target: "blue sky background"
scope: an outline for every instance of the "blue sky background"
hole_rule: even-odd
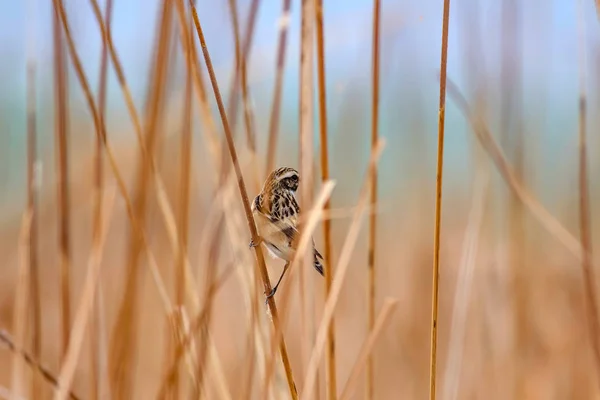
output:
[[[424,144],[429,150],[435,146],[438,86],[436,76],[439,65],[442,0],[398,1],[382,0],[381,134],[387,138],[389,147],[382,161],[382,178],[394,181],[389,190],[398,189],[401,184],[394,170],[410,170],[420,155],[411,154],[409,146],[417,131],[425,133]],[[523,79],[523,113],[526,132],[539,150],[538,160],[545,165],[576,151],[578,76],[577,2],[565,0],[528,0],[518,2],[522,21]],[[0,192],[23,183],[25,146],[25,68],[28,51],[35,55],[40,71],[38,78],[41,127],[49,129],[42,136],[42,146],[51,145],[52,136],[52,0],[0,0],[0,130],[3,159],[0,163]],[[368,0],[325,0],[326,47],[329,114],[333,149],[341,154],[337,168],[348,168],[343,153],[349,138],[355,142],[353,149],[362,149],[357,156],[362,169],[368,157],[372,1]],[[485,81],[487,103],[496,108],[500,97],[501,2],[490,0],[452,0],[448,75],[469,94],[475,86],[477,75]],[[159,1],[155,0],[114,0],[113,37],[139,109],[143,106]],[[266,137],[274,73],[278,22],[282,1],[262,0],[250,62],[250,81],[260,136]],[[198,10],[222,90],[226,92],[233,61],[233,41],[226,0],[198,0]],[[97,87],[101,46],[100,33],[88,1],[65,0],[77,47],[92,87]],[[285,82],[282,139],[295,143],[297,132],[298,71],[300,10],[298,1],[293,0]],[[449,100],[447,116],[447,165],[457,173],[448,175],[450,183],[464,181],[462,173],[470,169],[467,141],[471,134],[463,118]],[[587,65],[590,119],[590,134],[595,133],[598,83],[599,29],[593,1],[583,1],[588,60]],[[111,70],[109,85],[109,116],[113,127],[128,126],[128,118],[115,76]],[[70,108],[87,117],[87,109],[75,76],[70,74]],[[250,1],[239,0],[240,21],[245,22]],[[475,64],[467,62],[474,42],[484,49],[474,56]],[[432,155],[423,171],[433,172],[435,152],[431,150]],[[493,129],[498,127],[498,112],[492,112],[490,123]],[[552,182],[556,174],[539,176],[539,182]],[[34,51],[28,44],[28,37],[34,37]],[[348,109],[357,111],[349,118]]]

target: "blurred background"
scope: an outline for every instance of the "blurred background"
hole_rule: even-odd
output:
[[[468,120],[449,93],[447,100],[442,214],[437,384],[439,399],[600,399],[600,371],[589,335],[594,331],[580,254],[575,254],[515,196],[474,134]],[[57,82],[52,1],[0,1],[0,326],[58,377],[64,346],[61,243],[67,244],[71,325],[82,301],[94,229],[96,129],[64,39],[66,152],[59,151]],[[485,123],[524,188],[577,242],[581,235],[579,166],[580,94],[583,87],[587,101],[587,171],[591,249],[600,250],[600,150],[599,113],[600,26],[594,1],[455,0],[451,3],[448,54],[448,77],[459,87],[474,113]],[[228,179],[223,197],[215,197],[220,172],[196,95],[192,94],[192,143],[184,144],[187,76],[177,11],[173,9],[165,33],[161,33],[162,0],[114,0],[111,19],[112,38],[146,136],[155,118],[153,156],[179,230],[188,232],[187,255],[201,306],[210,297],[209,349],[203,398],[261,398],[271,333],[261,288],[255,285],[253,252],[246,249],[250,237],[234,178]],[[373,347],[373,399],[422,399],[428,394],[438,100],[443,1],[381,1],[379,133],[387,142],[379,163],[376,244],[376,313],[389,296],[399,301]],[[118,190],[108,217],[96,299],[75,367],[72,388],[79,398],[153,398],[159,393],[173,345],[164,299],[177,303],[183,294],[177,283],[178,260],[157,194],[162,190],[149,178],[144,190],[140,147],[112,62],[108,61],[105,130],[143,228],[150,251],[142,251],[127,217],[126,205]],[[330,178],[337,182],[331,198],[331,258],[338,262],[366,174],[371,146],[372,0],[323,1]],[[247,66],[247,81],[256,139],[256,153],[248,148],[241,99],[233,129],[250,198],[256,195],[264,178],[280,28],[289,22],[275,165],[299,166],[299,127],[301,3],[292,0],[290,16],[282,18],[282,1],[260,1]],[[364,217],[335,311],[336,381],[341,394],[367,335],[368,218]],[[276,300],[289,293],[284,334],[297,387],[302,388],[325,302],[324,279],[305,267],[293,284],[280,286]],[[228,1],[197,0],[197,9],[225,104],[229,104],[236,62],[231,10]],[[98,96],[103,44],[100,30],[90,2],[63,0],[73,40],[94,97]],[[34,377],[31,385],[27,363],[17,372],[14,352],[0,348],[0,394],[40,398],[51,397],[53,385]],[[36,258],[39,287],[38,312],[31,302],[18,317],[19,268]],[[37,151],[36,163],[28,165],[28,59],[35,65],[35,108]],[[32,227],[37,233],[33,242],[23,221],[28,202],[28,168],[35,171],[36,205]],[[317,73],[315,68],[313,145],[316,195],[320,185]],[[199,64],[218,140],[225,138],[201,53]],[[275,353],[275,374],[269,390],[270,398],[290,398],[279,356]],[[178,387],[169,398],[187,398],[198,378],[188,375],[182,361]],[[189,207],[182,200],[182,153],[190,147]],[[240,40],[244,43],[251,0],[237,0]],[[325,358],[321,359],[315,393],[305,398],[326,398]],[[104,190],[116,190],[115,178],[104,156]],[[18,322],[29,319],[38,314],[38,337],[30,326],[18,337]],[[283,261],[266,257],[271,280],[278,279]],[[214,298],[205,295],[214,276],[226,275]],[[214,214],[226,209],[226,230],[215,231]],[[351,398],[364,398],[366,377],[362,372]],[[321,223],[313,233],[318,249],[325,247]],[[156,70],[165,67],[162,89],[156,94]],[[64,166],[68,184],[62,192],[59,172]],[[213,250],[209,244],[216,235],[222,240]]]

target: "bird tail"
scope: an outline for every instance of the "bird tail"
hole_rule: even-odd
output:
[[[323,260],[323,258],[319,252],[317,251],[319,250],[314,249],[314,266],[318,273],[319,272],[323,277],[324,275],[323,266],[320,260]]]

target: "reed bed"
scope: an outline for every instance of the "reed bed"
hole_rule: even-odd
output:
[[[0,173],[14,174],[1,211],[0,397],[13,399],[346,399],[501,399],[594,398],[600,394],[596,277],[599,227],[595,206],[599,198],[597,124],[597,80],[589,72],[600,60],[589,22],[594,3],[579,2],[573,55],[578,76],[567,78],[572,85],[568,123],[559,139],[535,129],[561,123],[557,112],[535,113],[525,100],[532,60],[526,43],[534,33],[523,24],[532,6],[509,1],[498,6],[498,35],[474,17],[476,10],[436,0],[422,18],[406,5],[366,0],[344,15],[334,3],[322,0],[283,0],[280,5],[258,0],[201,1],[155,0],[148,10],[124,17],[143,22],[148,49],[148,75],[141,77],[130,61],[138,56],[124,47],[122,25],[126,1],[108,0],[77,4],[54,0],[48,14],[28,19],[25,89],[22,106],[22,154],[16,167],[7,168],[16,156],[0,157]],[[278,277],[284,262],[267,257],[264,247],[247,247],[259,239],[250,206],[268,172],[281,164],[296,167],[301,173],[298,250],[276,295],[265,302],[273,277]],[[83,14],[93,23],[84,26],[99,37],[94,68],[79,19]],[[419,42],[437,28],[441,33],[433,64]],[[311,239],[324,256],[325,278],[313,272]],[[48,27],[49,56],[44,60],[36,23],[42,19]],[[550,141],[565,140],[557,165]],[[546,51],[565,51],[548,40]],[[465,35],[453,39],[456,24]],[[10,143],[0,136],[0,152]]]

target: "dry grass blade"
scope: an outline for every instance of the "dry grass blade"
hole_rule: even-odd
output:
[[[184,4],[184,0],[175,0],[178,15],[180,38],[184,51],[186,59],[186,63],[191,63],[193,72],[192,77],[194,88],[199,108],[199,113],[204,130],[207,136],[208,146],[213,157],[213,163],[217,168],[219,164],[220,145],[215,123],[209,106],[197,54],[195,48],[193,24],[189,25],[186,21],[186,16]]]
[[[473,200],[469,215],[466,235],[464,239],[458,279],[454,293],[453,309],[451,321],[446,367],[444,375],[443,398],[447,400],[457,400],[461,373],[468,312],[468,308],[471,303],[471,290],[479,238],[481,234],[484,209],[489,182],[489,174],[487,170],[476,177]]]
[[[598,319],[596,280],[594,270],[592,266],[592,257],[591,214],[589,199],[587,159],[587,141],[586,134],[587,114],[586,69],[587,61],[585,33],[585,20],[582,0],[578,0],[579,62],[580,87],[579,104],[579,133],[578,137],[579,147],[579,192],[580,236],[583,249],[582,266],[587,307],[590,340],[593,349],[598,377],[600,374],[600,346],[599,337],[600,327]]]
[[[449,95],[454,101],[469,122],[471,127],[482,146],[494,163],[500,174],[504,180],[545,229],[557,239],[578,261],[582,261],[584,250],[578,240],[555,218],[545,209],[525,187],[517,177],[513,169],[508,162],[483,121],[476,115],[472,112],[465,98],[462,94],[457,86],[448,78],[447,85],[447,90]]]
[[[147,244],[145,236],[136,217],[132,203],[128,195],[126,185],[117,165],[113,150],[107,139],[104,122],[102,116],[99,112],[91,92],[89,83],[86,77],[71,35],[70,29],[62,1],[60,0],[53,0],[54,7],[60,18],[62,24],[70,54],[79,82],[82,88],[89,108],[92,114],[96,133],[102,138],[102,142],[106,152],[111,169],[116,179],[119,191],[125,202],[128,217],[133,229],[139,236],[142,245],[147,249]],[[115,374],[112,376],[121,376],[117,368],[110,370]],[[125,364],[116,362],[119,368],[126,368]],[[129,390],[129,386],[121,386],[125,391]],[[114,354],[124,354],[120,350]],[[127,321],[131,321],[131,318],[126,318]],[[117,391],[121,391],[118,387]]]
[[[381,0],[374,0],[373,3],[372,72],[372,105],[371,128],[371,147],[376,146],[378,139],[379,107],[379,79],[380,49],[380,18]],[[376,213],[371,213],[369,223],[368,254],[367,305],[368,312],[367,329],[373,331],[375,322],[375,309],[376,291],[375,284],[376,280],[375,265],[377,222]],[[367,359],[366,372],[366,399],[374,399],[374,382],[373,359],[371,353]],[[370,204],[373,209],[377,202],[377,189],[378,183],[377,168],[375,168],[371,177],[370,200]]]
[[[70,221],[68,163],[68,146],[67,142],[68,132],[68,88],[66,64],[66,57],[64,49],[64,41],[58,14],[54,12],[53,17],[54,69],[55,113],[55,145],[57,168],[57,182],[56,180],[59,225],[58,229],[60,262],[61,323],[61,360],[65,354],[69,343],[70,325]]]
[[[325,63],[324,18],[323,0],[318,0],[315,9],[316,19],[317,63],[318,85],[319,119],[320,147],[321,173],[322,182],[329,180],[329,161],[327,120],[327,105]],[[337,395],[336,370],[335,339],[335,319],[332,317],[328,332],[326,368],[327,400],[334,400]],[[329,219],[324,219],[323,224],[323,236],[324,240],[323,255],[326,267],[325,270],[325,296],[327,297],[330,291],[334,273],[331,250],[331,223]],[[324,206],[324,213],[327,214],[330,210],[330,201],[328,200]]]
[[[256,140],[253,129],[251,128],[252,120],[247,80],[247,63],[254,33],[254,28],[258,11],[260,0],[252,0],[245,32],[243,46],[240,42],[239,24],[236,0],[228,0],[231,17],[235,43],[235,60],[236,66],[233,77],[233,82],[230,88],[228,114],[232,132],[235,132],[237,117],[238,91],[241,87],[247,143],[253,154],[256,150]],[[225,162],[226,154],[223,154],[222,160]],[[229,166],[229,163],[224,163],[223,167]],[[229,168],[225,168],[226,173]]]
[[[16,337],[16,343],[22,347],[25,342],[27,327],[28,301],[30,297],[31,286],[29,253],[31,224],[33,215],[29,208],[24,214],[22,220],[18,246],[20,255],[19,266],[17,276],[16,298],[14,303],[13,318],[13,327]],[[12,390],[17,395],[21,394],[24,388],[23,381],[23,366],[20,362],[21,358],[19,352],[14,352],[12,367]],[[32,390],[36,391],[35,384]],[[32,381],[35,382],[35,376]]]
[[[95,189],[92,234],[94,242],[100,235],[100,231],[102,219],[102,200],[104,191],[102,141],[101,137],[97,134],[95,143],[94,156],[94,178],[93,178]],[[98,379],[100,372],[99,338],[100,320],[99,301],[95,301],[96,308],[92,318],[90,331],[91,355],[90,359],[91,365],[91,378],[92,382],[90,390],[90,395],[92,399],[99,399],[100,386]],[[100,74],[98,96],[98,102],[99,112],[103,119],[105,118],[108,68],[108,53],[106,43],[103,41],[100,65]],[[105,24],[110,31],[113,4],[113,0],[107,0],[105,11]]]
[[[297,270],[296,265],[308,247],[312,242],[311,238],[314,230],[322,215],[324,205],[329,198],[334,187],[334,182],[330,180],[324,183],[317,198],[314,203],[313,209],[308,212],[306,216],[304,212],[302,214],[306,220],[301,233],[299,237],[295,255],[291,262],[289,267],[290,271],[287,280],[282,281],[282,285],[291,287],[297,275]],[[289,317],[288,306],[291,295],[291,290],[285,290],[280,303],[283,317],[278,329],[274,333],[271,340],[268,362],[266,368],[266,376],[263,382],[263,398],[266,398],[266,394],[270,383],[273,371],[273,362],[275,350],[275,346],[280,337],[282,330],[286,325]]]
[[[205,301],[202,305],[202,310],[199,310],[190,329],[193,333],[189,336],[185,336],[177,345],[173,353],[173,357],[165,366],[165,374],[160,386],[158,398],[163,398],[167,395],[166,391],[174,380],[177,374],[177,368],[181,358],[186,350],[189,358],[193,352],[195,360],[197,350],[189,350],[194,335],[195,335],[208,324],[209,310],[212,305],[210,301]],[[224,184],[217,192],[210,207],[211,211],[208,216],[208,218],[205,222],[202,235],[198,243],[198,254],[202,255],[207,254],[210,248],[212,237],[217,226],[221,221],[223,213],[223,206],[228,192],[232,189],[230,184]],[[228,275],[228,271],[219,279],[207,283],[205,299],[213,299],[224,280]],[[158,284],[159,292],[164,303],[169,303],[169,301],[166,289],[161,289]],[[163,279],[157,279],[160,275],[157,268],[152,267],[153,274],[157,283]],[[197,373],[198,372],[194,371],[194,381],[198,383]],[[200,391],[200,385],[196,384],[195,389]],[[206,345],[208,348],[208,337],[206,337]],[[194,362],[194,367],[198,364]],[[194,279],[192,276],[188,279]]]
[[[393,311],[397,305],[397,300],[388,298],[384,303],[380,312],[367,338],[363,344],[356,360],[351,370],[349,377],[340,397],[340,400],[345,400],[349,399],[358,383],[358,379],[369,356],[372,352],[373,348],[383,329],[391,316]]]
[[[314,102],[313,62],[314,56],[314,28],[315,0],[301,0],[301,9],[300,54],[299,104],[299,144],[298,148],[299,162],[299,173],[302,178],[300,182],[300,200],[303,208],[310,209],[313,196],[313,150]],[[313,260],[311,247],[302,252],[298,252],[300,262],[304,266],[299,272],[299,297],[300,313],[299,317],[300,323],[301,371],[307,363],[306,358],[311,345],[312,318],[308,315],[310,308],[307,302],[315,296],[307,296],[306,279],[306,274],[310,271]],[[302,234],[303,226],[300,222],[297,227]],[[314,397],[319,397],[317,392]]]
[[[237,5],[235,0],[229,0],[229,5],[234,34],[236,68],[234,72],[234,82],[231,88],[229,114],[229,118],[235,120],[237,116],[238,90],[237,82],[241,82],[244,106],[245,126],[247,134],[248,144],[253,153],[255,148],[251,117],[246,71],[246,59],[249,52],[253,34],[253,29],[258,7],[258,1],[253,1],[250,12],[247,33],[242,54],[239,35]],[[205,325],[201,328],[202,335],[198,350],[198,378],[199,386],[203,386],[205,373],[203,368],[207,354],[208,327],[212,317],[212,298],[206,298],[205,302],[208,306],[209,312],[205,321]],[[217,226],[212,236],[212,242],[208,254],[208,266],[218,265],[225,220],[225,214],[221,212]],[[219,189],[223,187],[231,169],[231,165],[227,158],[227,148],[223,146],[217,185]],[[214,278],[214,268],[208,268],[205,282],[206,287],[210,286]],[[232,135],[236,133],[232,123],[231,128]],[[183,2],[180,2],[180,9],[183,9]]]
[[[22,358],[35,372],[40,374],[46,381],[56,388],[58,387],[58,381],[53,373],[39,363],[37,359],[35,358],[21,347],[16,344],[6,331],[0,329],[0,342],[7,346],[9,350],[17,356]],[[69,398],[73,400],[79,400],[79,397],[75,395],[71,390],[69,393]]]
[[[341,251],[339,260],[335,268],[336,272],[334,278],[331,290],[326,302],[316,338],[314,347],[310,358],[305,379],[305,383],[302,392],[303,398],[309,399],[314,388],[319,360],[320,360],[325,343],[329,324],[336,306],[342,286],[344,278],[350,263],[350,258],[357,241],[363,214],[368,202],[368,197],[372,172],[377,163],[385,145],[385,140],[380,138],[377,145],[372,149],[366,180],[363,185],[359,197],[358,204]]]
[[[148,147],[142,135],[143,131],[141,120],[134,104],[132,95],[127,84],[120,60],[114,48],[111,35],[102,21],[100,9],[97,0],[91,0],[93,10],[108,48],[111,59],[114,65],[116,74],[124,96],[130,117],[134,124],[136,134],[143,158],[149,163],[149,167],[154,180],[159,207],[164,220],[172,249],[175,254],[180,254],[180,247],[182,246],[181,237],[178,232],[176,220],[174,213],[169,203],[164,187],[163,181],[157,171],[156,164]],[[206,106],[201,107],[203,118],[202,120],[208,128],[209,135],[214,132],[214,128],[211,122],[213,118],[204,118],[210,111],[206,112]],[[186,288],[189,297],[196,301],[195,288],[189,286]],[[184,256],[185,270],[190,271],[189,259]],[[194,73],[196,88],[201,87],[198,75]],[[201,94],[198,101],[202,105],[206,103]],[[212,147],[214,153],[214,140],[210,140]],[[187,43],[187,37],[184,32],[184,42]],[[203,93],[202,88],[198,92]],[[186,280],[187,284],[192,281]]]
[[[40,183],[40,176],[37,146],[37,108],[36,61],[34,53],[35,41],[34,23],[30,23],[28,33],[28,44],[27,77],[27,207],[31,217],[28,240],[29,240],[28,269],[29,282],[25,299],[28,303],[22,316],[30,315],[29,321],[31,325],[33,352],[36,357],[40,357],[42,344],[41,325],[41,306],[39,282],[38,251],[38,195]],[[31,382],[33,396],[39,393],[37,376],[33,376]],[[29,18],[33,19],[33,10],[28,9]],[[36,7],[28,2],[28,7]],[[19,335],[18,340],[25,337]]]
[[[170,366],[167,369],[168,373],[162,383],[160,389],[158,397],[160,399],[169,398],[167,392],[171,387],[172,382],[177,374],[177,368],[179,361],[189,346],[194,349],[193,337],[199,328],[206,326],[206,322],[210,308],[210,303],[204,303],[203,307],[193,331],[187,336],[180,334],[184,339],[180,339],[177,344],[182,347],[176,347]],[[151,272],[166,315],[168,318],[170,331],[177,333],[181,324],[176,321],[174,314],[177,310],[170,301],[166,285],[160,274],[158,264],[153,254],[149,250],[147,255]],[[210,352],[210,360],[217,376],[216,380],[221,390],[225,394],[222,398],[230,399],[221,369],[221,365],[209,335],[207,331],[206,339],[208,348]],[[194,366],[192,362],[188,362],[189,372],[196,389],[195,397],[201,396],[207,391],[205,387],[199,384]],[[208,293],[207,297],[212,298],[229,275],[231,268],[227,268],[220,280],[215,285],[208,288]],[[194,357],[190,350],[187,354],[186,362]],[[178,307],[182,314],[185,314],[185,307]]]
[[[207,314],[206,304],[199,312],[194,319],[187,330],[186,334],[181,338],[175,350],[173,358],[165,376],[162,381],[156,399],[164,399],[168,388],[168,383],[173,380],[174,375],[177,373],[176,369],[180,360],[186,353],[194,337],[202,325],[203,327]],[[225,282],[233,270],[233,268],[227,268],[222,274],[222,276],[218,278],[210,288],[211,297],[215,295]],[[159,281],[158,276],[153,272],[155,279]],[[165,296],[161,296],[164,302]],[[158,285],[159,289],[162,286]],[[153,268],[154,271],[158,270]]]
[[[233,85],[230,91],[229,117],[232,125],[232,130],[235,131],[235,122],[237,118],[237,83],[238,79],[241,85],[245,127],[247,143],[251,153],[253,163],[252,168],[255,190],[259,190],[260,184],[255,160],[256,152],[256,138],[253,121],[252,106],[248,85],[247,70],[248,57],[260,1],[252,0],[248,17],[246,37],[243,50],[241,49],[240,40],[237,0],[228,0],[235,42],[235,48],[236,68]],[[252,388],[256,356],[254,343],[258,343],[256,334],[260,334],[258,327],[258,299],[260,295],[258,289],[258,274],[253,273],[250,277],[245,277],[254,283],[250,285],[244,285],[245,288],[250,290],[249,300],[250,324],[247,336],[247,351],[245,372],[241,392],[246,398],[250,398]],[[239,275],[244,278],[244,273]]]
[[[155,179],[160,209],[166,209],[164,190],[158,181],[153,156],[163,130],[158,128],[162,120],[164,109],[169,60],[172,17],[172,5],[170,0],[163,0],[158,24],[152,72],[153,77],[149,81],[143,138],[140,130],[136,130],[141,150],[133,189],[134,215],[141,228],[146,224],[151,178]],[[111,390],[114,396],[128,398],[134,396],[134,366],[138,351],[138,343],[135,339],[139,328],[141,289],[141,257],[144,246],[143,234],[133,228],[129,234],[126,260],[124,290],[118,308],[116,320],[111,333],[109,357]],[[175,220],[171,212],[167,231],[176,233]]]
[[[188,256],[190,194],[191,174],[192,146],[192,91],[193,87],[192,79],[193,71],[191,57],[186,57],[186,69],[185,86],[183,104],[180,155],[179,202],[179,208],[177,218],[178,232],[181,242],[177,256],[175,268],[175,304],[180,307],[185,304],[185,285],[186,279],[192,278],[186,275],[185,261]],[[169,384],[172,390],[170,394],[173,398],[179,398],[179,368],[177,367],[176,372]],[[168,351],[167,358],[175,357],[175,343],[171,339]],[[190,29],[189,34],[189,41],[193,40],[192,32]],[[170,365],[168,359],[164,364],[166,366]],[[182,308],[182,316],[186,310]]]
[[[95,237],[93,247],[88,262],[87,276],[86,276],[78,309],[75,317],[71,334],[71,338],[58,379],[58,388],[54,395],[54,400],[63,400],[67,397],[77,365],[88,322],[96,299],[96,290],[98,286],[99,277],[104,245],[115,196],[115,189],[113,188],[104,194],[103,209],[104,221],[101,223],[99,235]]]
[[[154,179],[159,206],[168,232],[170,243],[174,253],[182,256],[187,275],[191,275],[191,269],[187,255],[183,249],[182,234],[177,228],[176,220],[167,198],[162,180],[158,172],[150,150],[146,146],[142,137],[142,129],[140,119],[135,108],[131,95],[126,82],[121,64],[114,48],[110,34],[103,25],[98,5],[96,0],[92,0],[93,9],[109,49],[126,102],[130,116],[134,124],[136,133],[142,152],[142,156],[147,162]],[[180,34],[186,55],[186,62],[193,67],[195,73],[193,74],[194,84],[198,97],[203,122],[207,130],[209,139],[212,144],[211,148],[214,155],[218,147],[214,135],[214,124],[206,101],[204,89],[195,57],[192,53],[193,44],[192,37],[187,35],[185,16],[182,1],[176,3],[180,21]],[[191,279],[185,279],[187,293],[192,301],[195,311],[198,307],[198,301],[195,295],[196,291]],[[201,346],[202,351],[206,346]],[[156,114],[151,111],[151,115]],[[161,55],[157,56],[162,59]]]
[[[290,18],[291,0],[283,0],[283,7],[282,14],[279,21],[279,33],[277,49],[277,54],[275,82],[273,97],[271,105],[271,111],[269,123],[268,134],[267,160],[266,164],[265,177],[273,170],[276,159],[277,138],[279,131],[279,126],[281,103],[281,99],[283,87],[283,79],[284,73],[288,31],[290,23]]]
[[[446,81],[447,56],[448,40],[448,33],[450,0],[444,0],[441,55],[440,68],[441,72],[440,77],[439,104],[438,127],[437,159],[436,178],[436,192],[435,215],[434,240],[433,258],[432,297],[431,336],[431,343],[429,381],[429,396],[430,400],[435,400],[436,394],[437,341],[439,278],[439,263],[441,220],[443,169],[444,141],[445,115]]]
[[[216,78],[199,19],[194,5],[190,2],[194,21],[204,57],[210,77],[211,82],[221,118],[231,158],[238,181],[238,185],[241,197],[248,222],[249,230],[253,241],[258,244],[258,235],[252,214],[244,181],[232,136],[216,79]],[[291,367],[284,339],[282,338],[280,342],[280,351],[290,392],[293,399],[297,399],[297,393],[294,381]],[[263,281],[264,288],[266,293],[270,293],[271,287],[261,247],[254,247],[257,260]],[[279,317],[274,299],[271,297],[268,302],[272,317],[273,323],[277,330],[279,322]]]

